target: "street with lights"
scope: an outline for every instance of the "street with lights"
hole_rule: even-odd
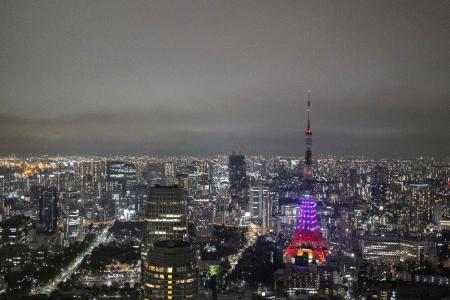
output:
[[[69,278],[78,268],[85,257],[91,253],[94,249],[102,243],[107,243],[111,240],[111,236],[107,234],[111,226],[111,225],[106,225],[106,226],[101,233],[89,247],[84,251],[77,256],[74,260],[67,268],[63,270],[53,279],[49,281],[47,285],[43,286],[39,286],[33,289],[31,292],[32,295],[45,294],[49,295],[51,293],[56,289],[59,283],[63,282]]]

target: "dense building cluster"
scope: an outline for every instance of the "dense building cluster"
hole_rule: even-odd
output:
[[[313,163],[313,202],[308,204],[316,210],[317,218],[312,220],[326,243],[326,262],[308,262],[308,248],[288,266],[283,256],[297,226],[307,226],[299,200],[304,193],[304,161],[300,158],[232,155],[205,158],[187,157],[117,157],[113,159],[100,157],[4,157],[1,161],[0,174],[1,200],[0,243],[1,293],[13,297],[44,294],[95,296],[103,293],[108,297],[143,297],[148,292],[146,299],[158,299],[150,295],[164,295],[164,299],[178,299],[175,292],[182,285],[196,299],[233,299],[237,297],[292,298],[308,295],[353,298],[374,296],[395,298],[412,292],[411,286],[430,291],[436,298],[449,291],[449,192],[449,161],[421,158],[410,160],[381,160],[319,156]],[[180,262],[167,263],[163,253],[179,251]],[[174,272],[188,267],[178,276]]]

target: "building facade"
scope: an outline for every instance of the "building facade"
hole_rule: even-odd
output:
[[[364,260],[383,263],[398,263],[408,261],[412,261],[419,265],[422,259],[424,247],[420,242],[389,237],[373,236],[365,236],[361,243],[362,255]]]
[[[57,231],[58,219],[58,193],[56,187],[47,187],[49,188],[40,187],[39,194],[39,224],[43,227],[44,231],[52,233]]]
[[[259,186],[249,187],[249,209],[251,218],[255,218],[261,220],[261,226],[265,229],[269,229],[272,224],[272,210],[271,203],[269,195],[269,191],[267,187]]]
[[[186,240],[188,236],[187,231],[187,220],[186,216],[187,204],[184,191],[177,186],[155,186],[150,188],[149,195],[147,203],[145,219],[147,227],[146,238],[146,243],[151,244],[157,241],[173,239],[174,240]]]
[[[157,241],[149,251],[147,257],[147,266],[144,281],[144,299],[148,300],[159,299],[177,300],[180,299],[198,299],[198,268],[193,249],[190,243],[178,240]]]
[[[235,154],[233,151],[233,154],[229,156],[228,173],[229,171],[229,183],[230,193],[232,197],[243,197],[245,193],[248,186],[247,182],[246,169],[245,157],[240,154]]]
[[[0,247],[7,245],[25,244],[30,240],[29,231],[31,229],[32,225],[31,219],[29,217],[21,216],[14,216],[0,222]]]

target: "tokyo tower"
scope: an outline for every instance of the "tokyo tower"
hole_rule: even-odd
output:
[[[317,204],[313,196],[312,154],[312,133],[310,121],[310,92],[308,92],[307,113],[307,127],[305,133],[305,148],[304,171],[304,194],[300,200],[300,209],[299,216],[297,221],[296,228],[289,245],[285,250],[284,254],[285,262],[294,262],[296,257],[307,255],[308,261],[310,262],[314,261],[318,263],[325,263],[325,253],[326,245],[320,231],[317,219]]]

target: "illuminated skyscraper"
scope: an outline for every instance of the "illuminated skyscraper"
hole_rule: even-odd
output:
[[[135,165],[131,163],[120,161],[108,161],[106,171],[106,189],[108,193],[110,201],[109,208],[109,215],[117,218],[121,216],[123,210],[128,208],[128,200],[126,196],[126,191],[131,189],[135,185],[137,184],[137,169]]]
[[[120,161],[108,161],[106,171],[106,180],[110,185],[113,190],[118,188],[122,190],[123,196],[126,190],[137,183],[137,169],[135,165],[131,163]]]
[[[128,202],[128,207],[130,211],[131,217],[132,219],[137,220],[145,217],[147,201],[148,201],[148,190],[147,185],[137,184],[132,187],[132,188],[128,190],[126,195]]]
[[[182,240],[187,239],[187,224],[186,217],[187,203],[183,189],[176,186],[156,186],[150,188],[149,195],[147,203],[145,220],[147,225],[146,243],[150,244],[157,241],[173,239],[178,240]]]
[[[80,189],[82,201],[85,202],[92,202],[97,197],[102,197],[104,193],[104,179],[106,172],[106,161],[102,160],[84,160],[79,162],[76,169],[76,173],[80,181],[81,185],[81,189]]]
[[[144,299],[148,300],[155,299],[166,299],[170,300],[187,299],[198,299],[198,268],[193,249],[190,243],[177,240],[169,240],[155,243],[148,253],[147,260],[148,265],[146,270],[146,274],[144,280]]]
[[[67,212],[65,228],[66,230],[66,238],[71,242],[77,239],[78,235],[79,235],[80,225],[81,225],[80,218],[79,210],[74,208],[70,208]]]
[[[175,182],[175,169],[173,163],[167,162],[164,165],[164,185],[168,185],[166,186],[173,185]]]
[[[260,220],[261,224],[264,229],[269,229],[271,226],[272,214],[271,203],[269,195],[269,191],[267,187],[259,186],[254,187],[249,187],[249,209],[251,218],[256,218]]]

